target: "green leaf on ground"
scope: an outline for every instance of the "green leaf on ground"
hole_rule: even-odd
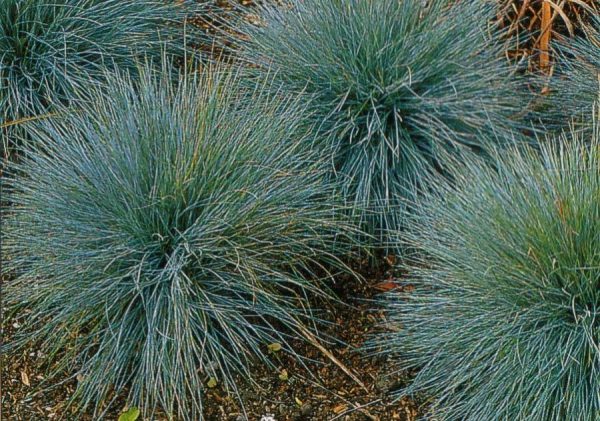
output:
[[[213,388],[217,386],[218,382],[216,378],[215,377],[211,377],[208,382],[207,385],[209,388]]]
[[[279,343],[272,343],[268,345],[268,347],[269,351],[273,352],[277,352],[281,350],[282,349],[282,345]]]
[[[130,408],[119,416],[118,421],[136,421],[138,418],[140,414],[140,410],[136,407],[132,407]]]

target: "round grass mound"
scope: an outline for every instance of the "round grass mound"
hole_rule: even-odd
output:
[[[192,13],[201,13],[202,5],[186,0],[182,2],[151,0],[0,0],[0,104],[0,128],[4,134],[2,138],[3,149],[7,150],[9,145],[16,142],[14,124],[21,121],[51,113],[55,104],[69,104],[84,98],[89,87],[102,81],[107,69],[136,71],[136,62],[143,56],[156,60],[160,59],[166,48],[170,54],[183,55],[187,41],[184,26],[185,18]]]
[[[319,323],[319,314],[310,310],[309,298],[331,296],[325,282],[338,272],[350,272],[337,256],[345,256],[354,242],[352,225],[346,222],[330,186],[323,181],[323,166],[303,144],[308,140],[300,135],[298,106],[260,92],[241,89],[237,75],[221,68],[202,75],[187,75],[175,87],[169,74],[157,78],[146,68],[137,84],[124,75],[111,77],[106,88],[94,94],[89,107],[73,115],[64,110],[55,118],[39,122],[30,128],[33,142],[25,147],[20,162],[11,164],[5,191],[12,206],[4,210],[4,265],[15,278],[3,286],[4,304],[24,317],[22,333],[9,347],[35,345],[56,369],[78,367],[78,387],[73,401],[81,408],[100,416],[115,396],[126,396],[128,404],[139,407],[145,417],[152,417],[157,409],[187,420],[201,419],[204,388],[216,382],[236,393],[235,373],[250,377],[253,362],[269,362],[269,352],[276,347],[294,354],[291,342]]]
[[[484,1],[452,3],[446,0],[426,2],[410,0],[307,0],[288,6],[264,7],[261,14],[262,24],[248,26],[245,31],[248,39],[241,55],[254,66],[257,74],[274,74],[279,84],[274,86],[287,92],[303,92],[310,102],[311,118],[317,121],[319,145],[332,162],[330,177],[338,181],[349,204],[354,205],[356,215],[362,217],[366,230],[385,244],[388,230],[394,230],[403,225],[397,208],[412,200],[416,189],[422,188],[428,174],[444,172],[447,156],[460,154],[464,150],[482,150],[485,145],[479,133],[496,133],[496,139],[509,139],[519,127],[518,116],[525,104],[525,89],[506,61],[499,31],[488,23],[493,17],[498,4]]]
[[[407,260],[408,280],[415,291],[390,293],[387,297],[387,318],[392,331],[381,334],[374,343],[374,349],[398,359],[400,369],[418,370],[413,382],[402,394],[422,393],[431,397],[431,416],[441,420],[596,420],[600,411],[600,324],[600,130],[596,129],[591,138],[574,134],[566,135],[558,141],[541,144],[541,153],[531,148],[509,150],[495,157],[496,171],[484,166],[475,159],[466,159],[465,168],[455,171],[454,186],[445,185],[439,195],[423,195],[411,220],[412,229],[406,234],[407,244],[416,252]]]

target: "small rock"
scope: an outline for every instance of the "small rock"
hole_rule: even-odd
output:
[[[312,406],[308,403],[305,403],[301,406],[300,411],[302,416],[305,417],[310,417],[312,414],[313,410]]]
[[[246,418],[242,415],[238,415],[235,420],[236,421],[246,421]]]
[[[284,404],[280,404],[278,410],[279,414],[281,417],[285,417],[285,414],[286,416],[288,412],[288,408]]]
[[[381,376],[378,376],[375,382],[375,386],[377,390],[381,392],[385,392],[389,391],[391,382],[389,377],[379,375]]]

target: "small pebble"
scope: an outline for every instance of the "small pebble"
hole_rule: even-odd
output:
[[[288,409],[285,404],[280,404],[278,410],[280,416],[283,417],[288,413]]]
[[[385,392],[389,391],[390,387],[390,379],[386,376],[378,376],[375,382],[375,386],[377,390],[384,392]]]
[[[303,417],[308,417],[312,415],[313,410],[312,406],[308,403],[304,403],[300,408],[301,414]]]

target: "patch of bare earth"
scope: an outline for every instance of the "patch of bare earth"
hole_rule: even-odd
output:
[[[254,385],[242,378],[236,379],[239,389],[239,396],[231,395],[219,385],[207,387],[205,393],[205,420],[231,421],[254,420],[295,421],[393,421],[413,421],[419,415],[416,403],[408,399],[394,400],[389,392],[407,382],[407,374],[395,373],[390,362],[380,357],[366,357],[358,351],[368,338],[380,328],[383,316],[369,300],[377,293],[397,284],[391,274],[379,273],[364,283],[342,282],[337,291],[345,304],[338,304],[328,308],[326,318],[331,322],[323,331],[324,337],[338,337],[339,342],[322,340],[300,341],[294,344],[295,350],[306,358],[304,363],[289,356],[284,349],[272,353],[274,367],[257,367],[253,375]],[[74,415],[67,403],[77,385],[76,366],[71,373],[64,372],[64,381],[53,381],[61,384],[41,392],[46,376],[40,364],[45,358],[37,349],[30,349],[20,353],[2,355],[2,419],[24,421],[73,419]],[[10,341],[23,323],[18,317],[5,321],[5,341]],[[126,407],[126,402],[119,401],[105,419],[115,420]],[[91,416],[84,416],[83,420],[93,420]]]

